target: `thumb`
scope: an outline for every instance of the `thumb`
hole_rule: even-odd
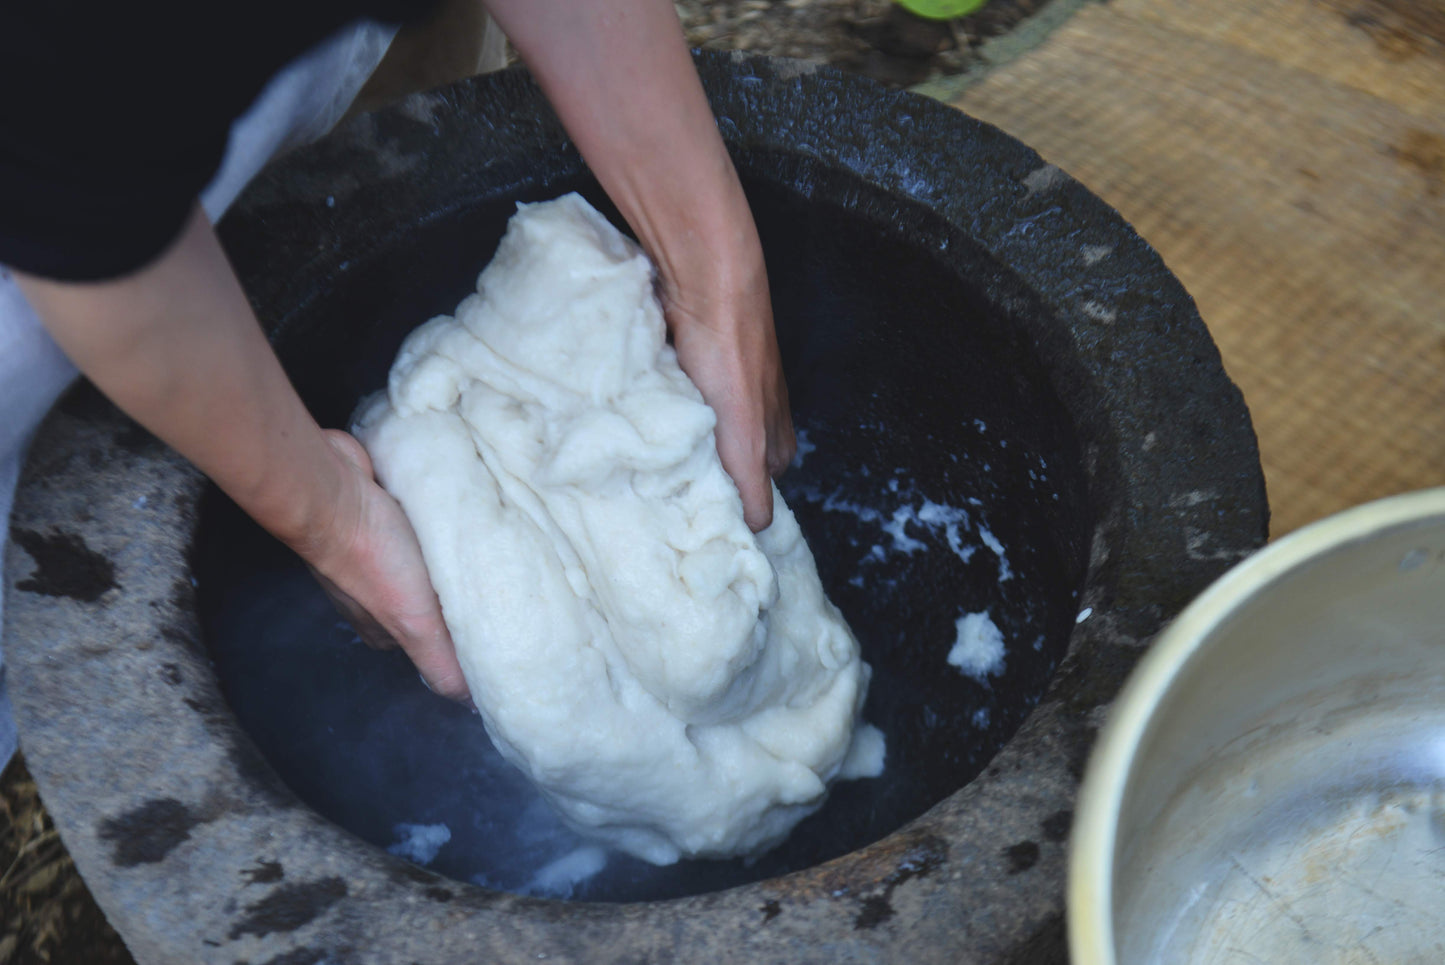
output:
[[[751,433],[738,431],[733,420],[719,418],[715,432],[717,448],[723,467],[737,487],[742,500],[745,521],[752,532],[757,533],[767,528],[772,523],[773,501],[771,480],[767,465],[765,441]]]
[[[452,700],[470,703],[470,692],[450,639],[443,625],[439,632],[423,633],[411,637],[410,643],[403,646],[428,688],[435,693]]]

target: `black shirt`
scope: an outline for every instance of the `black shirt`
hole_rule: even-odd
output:
[[[69,0],[13,0],[0,10],[0,262],[33,274],[63,280],[97,280],[124,275],[149,263],[179,234],[199,192],[210,181],[223,159],[230,127],[279,69],[338,29],[362,17],[396,24],[427,14],[435,0],[261,0],[224,3]]]

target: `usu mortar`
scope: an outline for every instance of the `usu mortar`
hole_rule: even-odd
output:
[[[598,886],[603,903],[546,901],[456,881],[385,853],[390,791],[445,780],[433,766],[410,774],[348,766],[371,753],[363,718],[391,712],[440,740],[476,723],[425,697],[394,658],[315,640],[315,597],[292,561],[259,536],[180,459],[85,389],[71,394],[43,427],[19,491],[7,567],[6,642],[26,759],[88,885],[137,958],[146,962],[392,963],[461,961],[1062,962],[1065,840],[1081,770],[1104,710],[1153,633],[1214,577],[1262,543],[1268,523],[1262,476],[1249,416],[1188,296],[1151,249],[1107,206],[1014,139],[944,106],[849,76],[788,61],[704,54],[698,66],[760,220],[796,417],[816,446],[785,484],[825,577],[878,672],[867,712],[890,737],[890,772],[842,791],[781,850],[758,865],[690,863],[651,877],[635,868]],[[323,424],[342,425],[360,395],[378,388],[405,328],[456,305],[495,244],[511,204],[577,188],[602,201],[554,117],[524,73],[509,72],[407,100],[282,161],[252,186],[222,227],[231,256],[298,387]],[[878,521],[838,507],[870,505],[883,514],[923,499],[971,508],[973,537],[985,520],[1009,553],[1011,580],[987,548],[965,558],[916,526],[909,534],[929,546],[868,563]],[[990,611],[1010,641],[1005,673],[981,685],[944,663],[959,614]],[[326,730],[343,718],[359,728],[356,743],[327,746]],[[396,741],[376,743],[395,769],[408,760]],[[308,697],[331,708],[322,714],[295,710]]]

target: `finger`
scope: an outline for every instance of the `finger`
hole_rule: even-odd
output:
[[[796,454],[797,445],[795,431],[785,397],[778,418],[771,420],[772,424],[768,433],[767,454],[767,469],[770,475],[775,478],[781,476],[791,465]]]
[[[745,522],[753,532],[760,532],[771,524],[773,511],[772,492],[763,447],[754,443],[752,436],[734,430],[732,421],[720,418],[716,430],[717,447],[723,467],[737,486],[743,505]]]
[[[773,508],[772,490],[768,474],[760,467],[751,473],[735,474],[734,478],[738,483],[740,495],[743,501],[744,519],[750,530],[756,534],[766,529],[772,524]]]
[[[464,703],[470,700],[470,692],[449,635],[443,625],[406,634],[399,642],[430,689],[439,695]]]
[[[766,344],[768,358],[764,369],[762,399],[764,424],[766,432],[766,466],[769,474],[775,477],[782,475],[791,464],[796,453],[796,437],[791,412],[789,393],[775,339],[769,339]]]
[[[308,570],[323,590],[337,611],[368,648],[378,650],[395,649],[398,645],[394,638],[360,605],[323,574],[308,564]]]
[[[325,429],[324,435],[328,443],[350,462],[368,479],[373,477],[373,468],[369,453],[359,441],[347,432],[336,429]]]
[[[400,644],[378,623],[362,610],[342,608],[349,624],[365,645],[374,650],[383,651],[396,649]]]
[[[406,653],[433,692],[453,700],[468,702],[471,695],[456,655],[455,647],[442,615],[439,601],[429,583],[421,580],[411,588],[411,599],[426,601],[420,609],[394,617],[398,622],[391,627],[392,635]]]

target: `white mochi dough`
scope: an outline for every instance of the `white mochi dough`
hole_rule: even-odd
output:
[[[811,554],[788,507],[774,490],[774,523],[755,537],[745,525],[739,495],[714,450],[714,417],[668,347],[650,263],[640,251],[576,194],[518,209],[491,264],[453,316],[436,317],[408,336],[391,370],[387,392],[364,407],[355,430],[373,458],[380,481],[399,500],[416,531],[473,696],[496,747],[531,778],[565,820],[585,836],[655,863],[760,852],[779,843],[800,820],[820,806],[832,779],[877,775],[883,767],[882,735],[857,723],[871,672],[839,611],[825,598]]]

